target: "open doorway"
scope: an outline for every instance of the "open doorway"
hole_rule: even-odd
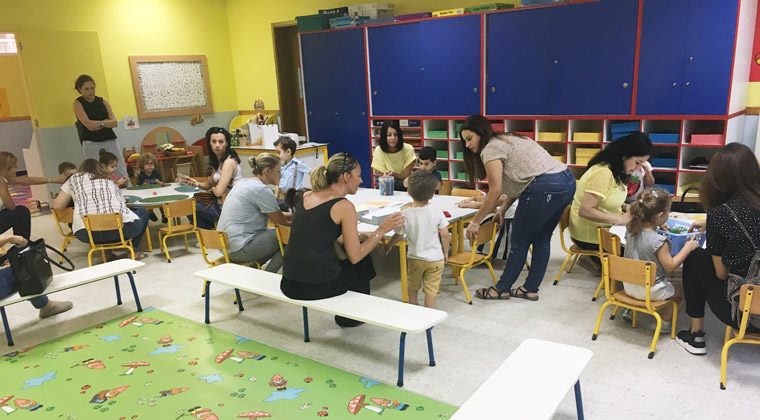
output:
[[[285,22],[272,24],[279,101],[281,122],[280,131],[295,133],[306,136],[306,124],[304,110],[304,103],[301,80],[300,50],[297,27],[295,22]]]

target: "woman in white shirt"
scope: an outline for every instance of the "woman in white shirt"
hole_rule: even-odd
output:
[[[132,239],[132,243],[135,249],[139,246],[148,224],[148,212],[142,208],[137,208],[133,211],[129,209],[119,188],[111,179],[110,175],[96,159],[87,159],[79,166],[79,172],[71,176],[61,187],[61,191],[53,202],[53,208],[60,210],[65,209],[70,200],[74,200],[74,209],[72,230],[77,239],[85,243],[89,243],[88,235],[83,222],[82,215],[120,213],[124,222],[123,231],[125,239]],[[110,243],[119,241],[119,234],[117,230],[92,233],[95,243]],[[135,253],[135,258],[139,260],[145,257],[145,253]]]

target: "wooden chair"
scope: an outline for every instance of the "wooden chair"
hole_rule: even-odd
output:
[[[621,242],[619,237],[608,230],[601,227],[597,227],[597,236],[599,247],[599,253],[600,261],[603,254],[608,254],[617,256],[621,256]],[[601,278],[592,298],[592,301],[596,301],[600,293],[604,286],[604,282]]]
[[[438,191],[439,195],[452,195],[452,191],[453,187],[452,181],[448,180],[442,180]]]
[[[291,230],[290,226],[281,225],[276,223],[275,228],[277,237],[281,253],[284,257],[284,250],[286,245],[288,244]]]
[[[739,297],[739,307],[741,311],[741,316],[738,331],[730,326],[726,327],[723,349],[721,355],[721,376],[720,389],[726,390],[727,374],[727,365],[728,351],[731,346],[739,343],[760,345],[760,334],[756,333],[747,333],[747,328],[752,315],[760,315],[760,296],[755,296],[756,292],[760,293],[760,286],[746,284],[741,286]],[[732,332],[736,337],[731,339]]]
[[[564,211],[560,219],[559,226],[559,235],[561,248],[567,255],[560,267],[560,269],[555,278],[553,285],[557,285],[565,271],[566,266],[567,266],[566,272],[571,272],[575,264],[580,256],[599,256],[597,251],[584,250],[573,243],[568,249],[564,232],[569,228],[570,212],[571,207],[569,205]],[[571,264],[567,267],[568,261]]]
[[[61,247],[61,253],[65,253],[70,243],[75,237],[72,230],[69,226],[73,223],[73,208],[68,206],[65,210],[59,210],[53,209],[52,212],[58,229],[60,233],[64,238]],[[60,259],[59,263],[63,264],[63,258]]]
[[[176,236],[183,236],[186,251],[188,247],[187,235],[196,234],[197,230],[196,206],[194,198],[167,203],[163,205],[164,214],[168,221],[167,226],[158,228],[158,238],[161,242],[162,248],[167,258],[167,262],[171,263],[171,261],[167,245],[167,239]],[[190,217],[193,224],[183,224],[179,223],[182,217]]]
[[[455,187],[451,189],[451,194],[449,194],[453,196],[464,197],[469,197],[473,198],[482,196],[484,192],[479,190],[473,189],[468,189]]]
[[[95,251],[99,251],[103,252],[107,250],[122,249],[127,249],[130,253],[132,259],[136,258],[131,239],[125,239],[123,229],[123,221],[121,213],[110,213],[108,214],[97,214],[83,215],[82,217],[88,236],[90,247],[88,254],[88,265],[92,267],[92,255]],[[93,238],[93,232],[113,231],[114,230],[118,231],[120,240],[117,242],[96,244]],[[105,260],[104,253],[102,258]]]
[[[675,339],[677,325],[678,299],[673,298],[664,300],[652,301],[650,297],[651,287],[655,284],[656,274],[656,265],[652,262],[636,260],[608,254],[604,254],[602,258],[602,278],[605,283],[605,292],[607,299],[600,308],[592,337],[592,340],[596,340],[600,327],[603,314],[607,307],[612,305],[631,309],[633,313],[640,312],[652,315],[657,322],[651,343],[648,359],[653,359],[662,326],[662,319],[657,310],[668,306],[672,306],[672,315],[671,338]],[[645,300],[638,300],[626,294],[624,290],[613,293],[616,288],[616,282],[629,283],[645,287]],[[635,317],[632,326],[636,327]]]
[[[490,261],[493,252],[494,244],[497,232],[497,226],[491,214],[484,219],[479,228],[475,243],[473,243],[469,252],[460,252],[457,254],[449,257],[447,264],[451,266],[453,272],[457,273],[458,279],[464,291],[468,304],[472,304],[471,296],[468,290],[464,275],[467,270],[478,265],[485,264],[488,268],[490,274],[495,285],[497,281],[493,268]],[[488,254],[479,254],[477,251],[478,246],[489,243]]]
[[[195,233],[198,240],[203,258],[209,268],[227,263],[233,263],[229,256],[229,244],[226,232],[214,230],[200,229],[196,229]],[[221,252],[222,256],[211,260],[208,250],[216,250]],[[258,262],[246,263],[235,262],[235,263],[248,266],[253,265],[258,269],[262,268]],[[201,297],[205,297],[206,289],[206,285],[210,282],[206,281],[204,284]],[[240,301],[239,289],[236,289],[236,299],[235,304]]]

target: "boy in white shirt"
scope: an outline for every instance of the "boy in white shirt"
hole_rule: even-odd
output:
[[[417,296],[419,289],[423,287],[424,297],[424,306],[434,308],[436,297],[439,291],[444,264],[447,260],[450,241],[450,236],[447,228],[449,224],[441,210],[429,205],[429,201],[433,197],[438,186],[438,180],[431,172],[423,171],[415,171],[408,179],[408,194],[413,198],[413,203],[401,212],[405,218],[405,223],[404,227],[408,244],[408,285],[409,303],[418,304]],[[403,235],[397,234],[386,246],[386,252],[400,239]]]

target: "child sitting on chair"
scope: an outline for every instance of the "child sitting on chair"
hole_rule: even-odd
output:
[[[419,167],[418,170],[432,173],[436,178],[438,182],[438,186],[435,191],[437,191],[442,181],[442,177],[439,171],[435,169],[436,163],[436,150],[429,146],[425,146],[420,149],[418,156],[418,163]],[[408,189],[408,182],[409,176],[403,182],[404,187]]]
[[[287,211],[286,206],[282,200],[284,199],[289,190],[298,190],[303,188],[303,182],[310,172],[310,168],[301,161],[294,157],[297,149],[297,143],[289,137],[281,136],[274,144],[276,150],[281,163],[281,174],[279,186],[279,193],[277,194],[278,202],[282,211]]]
[[[151,153],[145,153],[140,156],[138,164],[140,170],[137,181],[137,185],[156,184],[163,186],[164,182],[162,181],[160,173],[156,170],[157,160],[155,156]],[[151,221],[158,221],[157,217],[153,209],[150,209],[148,214]],[[162,216],[162,223],[167,223],[167,220],[163,212],[163,208],[160,209]]]
[[[126,188],[127,186],[128,180],[126,176],[120,176],[117,174],[118,162],[116,155],[104,149],[100,149],[99,156],[99,161],[101,165],[103,165],[107,173],[109,173],[113,182],[116,183],[119,188]]]
[[[436,297],[439,291],[444,264],[448,259],[450,236],[448,230],[448,221],[441,210],[428,204],[440,182],[430,171],[417,171],[405,180],[408,186],[408,193],[413,200],[411,206],[401,211],[405,219],[404,229],[408,243],[408,285],[409,303],[418,304],[417,294],[421,287],[424,292],[424,306],[431,308],[435,306]],[[402,238],[403,234],[397,233],[385,247],[386,255],[392,246]]]
[[[647,189],[641,193],[639,197],[630,207],[632,218],[627,227],[624,257],[634,259],[653,262],[656,266],[656,279],[650,290],[650,300],[655,301],[671,298],[675,293],[675,288],[668,278],[668,274],[680,267],[691,252],[700,246],[694,235],[688,239],[683,247],[675,256],[671,256],[671,243],[667,237],[657,232],[657,228],[667,222],[670,213],[671,199],[666,191],[658,189]],[[645,300],[645,286],[624,283],[624,290],[629,296],[641,300]],[[662,333],[669,333],[671,327],[670,322],[673,314],[669,311],[661,313],[663,321]],[[628,318],[625,313],[623,318]]]

